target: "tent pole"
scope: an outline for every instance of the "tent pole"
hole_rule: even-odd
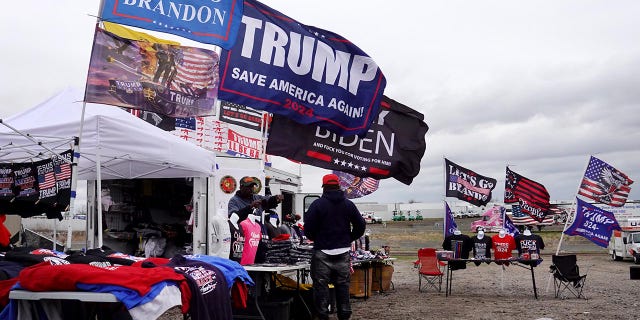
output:
[[[96,174],[97,178],[96,181],[96,185],[97,215],[98,243],[97,247],[100,248],[103,246],[103,226],[102,224],[103,220],[102,203],[101,199],[102,189],[101,178],[100,149],[98,146],[96,157]]]

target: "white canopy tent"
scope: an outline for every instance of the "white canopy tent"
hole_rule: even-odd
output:
[[[82,180],[98,180],[96,163],[101,162],[100,179],[170,178],[208,176],[213,174],[215,167],[215,154],[154,126],[116,107],[96,104],[86,104],[82,136],[80,138],[80,158],[77,168],[77,179]],[[0,162],[20,161],[15,159],[25,159],[48,158],[47,148],[59,153],[72,148],[70,141],[79,134],[84,94],[82,90],[69,88],[37,106],[2,120],[7,125],[24,134],[28,134],[32,139],[27,138],[6,127],[0,127]]]
[[[82,129],[78,147],[80,155],[73,173],[74,186],[76,180],[95,180],[100,191],[100,180],[150,178],[212,177],[216,166],[216,158],[214,153],[179,138],[140,119],[117,107],[97,104],[86,104],[84,108],[84,122],[82,118],[84,93],[81,89],[68,88],[39,105],[0,121],[5,126],[0,126],[0,162],[21,162],[34,161],[52,157],[53,153],[61,153],[74,147],[74,141]],[[102,212],[98,195],[97,217],[87,219],[88,230],[95,227],[98,233],[98,246],[102,246]],[[72,187],[72,198],[75,193],[75,187]]]

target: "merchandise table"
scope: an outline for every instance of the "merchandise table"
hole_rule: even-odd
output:
[[[377,264],[388,265],[393,263],[398,258],[386,258],[384,259],[376,259],[354,260],[352,262],[352,267],[356,268],[358,267],[362,269],[364,273],[364,300],[368,300],[369,294],[368,281],[370,276],[369,273],[372,272],[372,265]],[[382,272],[379,272],[379,276],[380,292],[383,293],[384,291],[382,287]]]
[[[248,318],[265,319],[264,313],[263,313],[259,303],[259,298],[264,295],[268,294],[265,289],[267,285],[271,287],[271,284],[275,283],[274,279],[275,275],[295,271],[297,285],[296,290],[299,301],[303,304],[305,309],[308,313],[310,320],[312,316],[311,310],[302,297],[300,293],[300,283],[305,274],[310,268],[310,264],[287,265],[285,264],[263,264],[256,264],[243,266],[255,282],[254,302],[259,315],[251,316],[242,315],[241,318]],[[265,277],[269,280],[267,283],[264,281]]]
[[[18,304],[28,304],[35,303],[42,300],[46,301],[61,300],[74,300],[83,303],[88,303],[94,305],[93,311],[98,313],[90,313],[91,315],[100,317],[100,313],[94,308],[99,304],[107,303],[116,307],[116,303],[120,303],[113,294],[109,293],[74,291],[49,291],[37,292],[18,289],[14,289],[9,292],[9,299],[18,300]],[[100,312],[109,312],[109,309],[100,309]],[[80,316],[80,313],[76,313],[76,316]],[[90,315],[85,313],[85,316]]]
[[[540,264],[544,259],[527,259],[529,260],[521,259],[485,259],[481,260],[477,259],[438,259],[441,261],[447,262],[446,269],[447,269],[446,278],[446,286],[445,291],[447,298],[451,293],[452,283],[453,269],[450,268],[450,262],[462,262],[466,263],[471,262],[479,262],[484,263],[491,262],[502,265],[508,264],[512,264],[519,267],[526,268],[530,269],[533,289],[535,299],[538,299],[534,268]],[[457,270],[462,270],[460,269],[454,269]]]

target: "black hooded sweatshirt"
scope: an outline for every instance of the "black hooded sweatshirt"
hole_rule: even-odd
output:
[[[354,203],[346,198],[342,190],[329,190],[325,189],[322,196],[311,204],[304,217],[304,232],[306,237],[314,241],[314,249],[319,250],[345,248],[350,247],[351,242],[361,237],[364,233],[366,225],[364,220]]]

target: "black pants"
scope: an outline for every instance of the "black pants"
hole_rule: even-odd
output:
[[[320,319],[328,319],[329,309],[329,283],[334,284],[338,319],[342,320],[350,318],[352,312],[349,299],[350,299],[349,289],[350,281],[350,257],[349,252],[337,255],[328,255],[319,250],[315,250],[312,257],[311,264],[311,276],[313,283],[313,287],[314,303],[317,314]]]

